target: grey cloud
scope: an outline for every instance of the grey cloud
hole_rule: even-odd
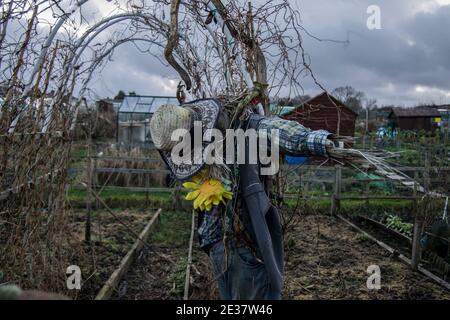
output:
[[[322,38],[342,40],[349,38],[350,42],[347,46],[330,42],[320,42],[305,36],[305,48],[311,58],[313,71],[321,83],[329,90],[342,85],[351,85],[366,93],[368,97],[377,99],[382,104],[414,105],[427,102],[450,103],[450,95],[445,96],[445,92],[450,92],[449,76],[450,72],[450,41],[448,31],[450,27],[450,6],[444,6],[432,12],[415,12],[416,8],[429,0],[361,0],[304,0],[295,1],[301,11],[304,25],[312,33]],[[159,94],[163,86],[158,81],[154,86],[149,80],[177,78],[176,73],[156,59],[140,52],[131,45],[126,45],[117,50],[111,63],[102,72],[103,81],[109,88],[131,90],[144,94]],[[366,9],[371,3],[381,6],[382,30],[368,30],[366,26],[367,16]],[[302,81],[306,94],[313,94],[320,89],[310,79],[305,77]],[[92,85],[101,94],[110,95],[100,83]],[[431,89],[425,92],[415,92],[417,86]],[[149,83],[144,82],[147,75]]]
[[[366,9],[369,4],[374,4],[374,1],[339,1],[335,2],[321,1],[304,1],[303,17],[306,27],[322,38],[344,39],[348,36],[351,43],[347,46],[326,42],[318,42],[312,39],[305,39],[305,47],[312,59],[312,68],[322,84],[331,89],[337,86],[349,84],[360,90],[365,91],[369,97],[377,98],[381,103],[412,105],[423,102],[448,102],[450,98],[437,93],[438,90],[450,92],[450,84],[447,77],[450,72],[450,58],[448,54],[450,47],[447,30],[450,30],[450,6],[442,7],[434,12],[413,14],[412,7],[420,2],[400,1],[377,1],[381,8],[383,30],[370,31],[366,27]],[[416,86],[435,87],[434,94],[422,94],[414,92]],[[317,90],[311,82],[305,81],[305,90]],[[322,17],[318,21],[319,13]]]
[[[140,52],[131,44],[125,44],[116,49],[112,60],[97,74],[95,78],[102,81],[96,81],[94,79],[92,88],[97,91],[100,95],[111,96],[122,89],[126,92],[135,91],[140,94],[147,95],[174,95],[175,91],[168,90],[166,86],[170,86],[169,79],[176,79],[176,73],[170,68],[163,65],[160,61],[149,54]]]

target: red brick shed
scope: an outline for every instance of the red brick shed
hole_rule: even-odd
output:
[[[325,92],[310,99],[282,116],[283,118],[296,121],[308,128],[315,130],[323,129],[332,133],[336,133],[347,136],[354,136],[355,128],[355,124],[358,114],[352,110],[336,98]]]

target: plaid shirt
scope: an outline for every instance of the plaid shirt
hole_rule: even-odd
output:
[[[269,118],[265,118],[260,121],[259,130],[263,129],[267,130],[268,136],[270,140],[270,130],[273,129],[278,130],[279,134],[279,146],[281,152],[290,155],[308,155],[327,156],[326,145],[327,139],[330,134],[327,130],[321,130],[313,131],[294,121],[285,120],[278,117],[273,117]]]
[[[267,135],[270,140],[270,130],[274,129],[278,130],[279,136],[279,146],[281,152],[290,155],[310,155],[327,156],[326,145],[327,138],[330,134],[328,131],[322,130],[313,131],[294,121],[285,120],[278,117],[265,118],[260,121],[258,129],[267,130]],[[222,211],[215,207],[211,211],[205,213],[204,218],[198,230],[200,238],[200,247],[205,248],[223,239],[223,215]]]

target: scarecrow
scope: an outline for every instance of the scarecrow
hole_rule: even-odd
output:
[[[198,232],[200,247],[209,255],[222,299],[280,299],[283,285],[284,261],[282,229],[277,208],[272,204],[270,191],[268,187],[268,177],[260,174],[261,162],[251,163],[247,161],[250,149],[249,140],[245,140],[246,162],[237,164],[206,164],[207,161],[186,163],[175,163],[172,152],[178,142],[171,139],[173,131],[183,129],[188,135],[194,131],[194,122],[201,123],[201,129],[204,133],[214,128],[226,134],[225,130],[229,128],[247,130],[277,130],[279,139],[277,146],[281,153],[292,155],[310,155],[328,157],[328,151],[342,138],[323,130],[312,131],[296,122],[282,119],[278,117],[264,117],[253,112],[255,100],[246,98],[240,100],[240,106],[232,106],[227,101],[216,99],[203,99],[184,104],[182,106],[164,105],[155,112],[150,123],[150,129],[153,141],[170,170],[177,179],[184,182],[183,186],[191,191],[185,196],[187,200],[192,201],[193,207],[198,212]],[[202,152],[213,142],[203,142]],[[193,153],[187,157],[192,158],[195,151],[191,149]],[[236,110],[242,110],[237,117]]]
[[[283,285],[284,261],[282,229],[278,211],[272,200],[270,177],[260,174],[264,163],[258,153],[256,162],[250,161],[249,154],[255,144],[247,139],[243,142],[243,149],[236,144],[227,144],[225,149],[214,150],[216,154],[223,156],[232,150],[245,153],[245,161],[237,163],[216,163],[202,157],[198,159],[197,155],[209,149],[212,142],[211,129],[218,129],[226,138],[228,129],[240,129],[246,132],[250,130],[269,132],[275,130],[278,134],[276,139],[268,135],[259,137],[270,141],[272,154],[278,152],[288,155],[311,155],[330,158],[343,165],[348,164],[360,170],[371,169],[383,176],[420,191],[425,190],[409,177],[392,167],[378,154],[343,147],[345,142],[352,142],[350,138],[336,135],[323,130],[313,131],[295,122],[275,117],[265,117],[261,101],[266,100],[267,86],[262,72],[256,74],[257,81],[253,81],[240,54],[235,54],[234,59],[248,90],[238,97],[225,96],[214,99],[204,99],[184,103],[185,95],[176,94],[182,106],[167,105],[160,107],[154,114],[150,122],[152,140],[175,178],[183,182],[183,186],[190,191],[186,196],[198,214],[198,233],[201,248],[209,255],[222,299],[280,299]],[[171,21],[169,37],[164,53],[167,62],[178,72],[189,92],[192,84],[189,75],[171,54],[178,44],[178,11],[181,1],[171,0]],[[205,26],[213,22],[219,25],[230,45],[239,40],[242,35],[228,17],[224,5],[218,0],[207,1],[209,13]],[[179,145],[177,140],[172,138],[172,134],[180,129],[188,136],[195,135],[196,127],[206,138],[199,146],[195,143],[181,150],[182,157],[191,160],[183,163],[173,158]],[[256,50],[256,56],[264,56],[253,41],[251,48]]]

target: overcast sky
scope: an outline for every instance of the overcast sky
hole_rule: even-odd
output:
[[[450,0],[387,0],[381,1],[367,0],[291,0],[300,10],[305,28],[317,37],[324,39],[349,40],[348,45],[324,41],[320,42],[311,38],[305,37],[305,48],[311,58],[313,71],[321,84],[330,91],[339,86],[350,85],[357,89],[366,93],[367,97],[377,99],[380,105],[391,104],[409,106],[425,103],[450,103]],[[112,61],[105,67],[92,86],[99,96],[112,96],[120,89],[144,94],[173,95],[177,80],[175,73],[156,60],[130,46],[122,46],[116,52]],[[375,4],[381,8],[381,30],[371,30],[367,29],[367,7]],[[306,94],[312,95],[320,91],[308,78],[302,80]],[[97,5],[98,10],[102,10],[102,5]]]

